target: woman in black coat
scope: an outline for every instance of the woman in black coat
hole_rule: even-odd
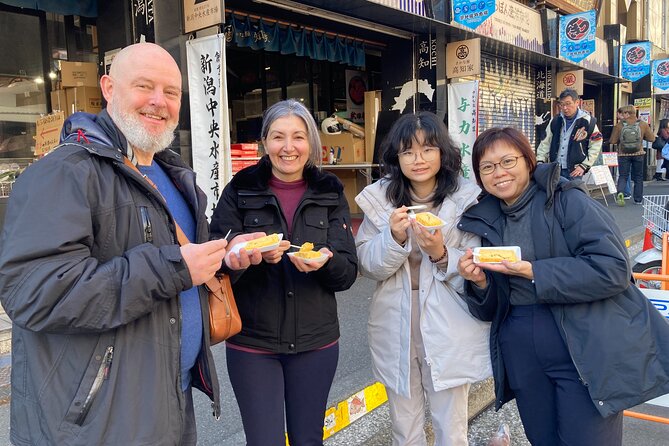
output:
[[[498,408],[515,397],[528,439],[534,445],[613,446],[622,444],[622,410],[669,392],[669,324],[631,282],[631,271],[624,242],[615,222],[606,209],[586,194],[580,181],[569,181],[559,177],[560,169],[558,164],[537,164],[530,143],[522,133],[512,128],[493,128],[482,133],[473,145],[472,162],[476,179],[487,194],[463,216],[458,228],[481,236],[483,247],[520,246],[521,260],[492,263],[477,263],[470,249],[461,259],[457,268],[466,280],[466,297],[470,311],[479,319],[492,321],[490,345]]]
[[[275,248],[262,253],[263,261],[240,272],[232,271],[233,289],[242,320],[242,332],[226,341],[226,356],[229,376],[239,406],[248,446],[285,445],[285,426],[291,445],[322,445],[324,417],[328,395],[337,365],[339,329],[335,292],[347,290],[357,278],[357,259],[348,206],[342,185],[335,175],[320,169],[321,145],[316,125],[309,111],[294,99],[273,104],[264,114],[261,135],[266,155],[255,165],[239,171],[225,188],[212,218],[211,233],[214,238],[243,233],[283,233],[283,240]],[[308,242],[322,255],[319,259],[304,260],[286,253],[291,244],[302,245]]]

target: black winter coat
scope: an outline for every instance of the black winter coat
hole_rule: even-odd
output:
[[[28,167],[16,183],[9,201],[0,254],[0,299],[12,321],[12,353],[11,443],[18,446],[39,445],[135,445],[170,446],[179,443],[183,430],[185,400],[181,388],[180,365],[181,322],[178,293],[192,287],[191,277],[176,241],[174,221],[161,196],[140,175],[123,164],[126,142],[105,111],[96,116],[77,112],[66,121],[62,136],[69,142]],[[197,225],[197,243],[208,240],[205,195],[195,185],[195,174],[172,150],[165,150],[154,157],[181,190],[193,210]],[[219,388],[208,336],[208,302],[205,287],[199,287],[204,329],[203,341],[192,378],[192,384],[207,394],[212,401],[214,415],[220,415]]]
[[[298,271],[285,254],[278,264],[261,263],[240,272],[231,272],[233,289],[242,320],[242,332],[230,339],[232,343],[252,348],[262,349],[277,353],[299,353],[322,347],[340,338],[335,292],[348,289],[357,278],[357,258],[348,205],[341,184],[335,175],[312,166],[304,169],[304,177],[307,183],[307,190],[298,205],[293,220],[291,243],[297,245],[312,241],[316,250],[326,246],[334,255],[319,270],[306,274]],[[226,187],[213,215],[211,225],[211,238],[221,238],[231,229],[230,239],[239,234],[262,231],[267,234],[278,233],[288,234],[285,218],[277,198],[268,186],[272,174],[270,160],[266,155],[258,163],[237,173]]]
[[[585,194],[579,181],[570,182],[560,176],[559,164],[539,164],[533,176],[539,187],[532,202],[532,235],[536,258],[532,263],[537,302],[549,305],[581,379],[601,415],[605,417],[669,392],[669,323],[631,281],[631,271],[623,239],[612,217],[605,208]],[[483,298],[477,298],[470,282],[466,282],[467,298],[470,312],[481,320],[492,321],[490,345],[495,384],[497,409],[515,397],[508,385],[499,343],[499,330],[509,311],[509,281],[506,275],[491,272],[488,276],[489,285]],[[498,198],[488,195],[466,212],[458,226],[461,230],[475,233],[481,237],[483,246],[501,246],[505,220]]]

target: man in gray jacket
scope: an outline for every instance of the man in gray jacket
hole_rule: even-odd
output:
[[[228,245],[225,240],[208,241],[205,196],[195,183],[195,175],[176,153],[165,149],[171,144],[179,116],[182,76],[174,59],[158,45],[141,43],[126,48],[117,54],[109,74],[101,78],[101,89],[109,106],[98,115],[76,113],[66,121],[61,138],[64,144],[28,168],[16,182],[8,204],[0,254],[0,299],[12,321],[12,356],[11,441],[13,445],[196,445],[196,433],[191,390],[193,386],[210,396],[214,417],[220,414],[218,383],[210,349],[207,294],[201,285],[219,270]],[[240,268],[261,260],[258,254],[231,259],[231,267]],[[193,243],[181,246],[176,242],[175,221]],[[157,185],[158,191],[133,169],[123,163],[126,157]]]

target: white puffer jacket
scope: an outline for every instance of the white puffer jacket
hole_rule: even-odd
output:
[[[457,271],[457,263],[465,248],[479,246],[479,238],[457,229],[456,225],[464,211],[475,203],[480,190],[473,182],[460,178],[458,190],[444,201],[438,216],[447,223],[442,230],[448,253],[448,263],[446,269],[433,265],[425,254],[420,267],[420,325],[427,361],[431,368],[433,388],[438,391],[487,378],[492,374],[489,353],[489,323],[482,322],[472,317],[459,293],[463,293],[463,280]],[[387,181],[381,180],[365,188],[355,200],[366,215],[356,237],[360,273],[378,282],[372,299],[368,324],[368,334],[374,373],[377,379],[394,392],[409,398],[411,298],[411,283],[409,257],[413,241],[411,235],[403,248],[393,238],[388,224],[390,215],[395,208],[386,198]]]

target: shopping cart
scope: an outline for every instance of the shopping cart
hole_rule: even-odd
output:
[[[669,195],[650,195],[643,198],[643,221],[645,229],[642,252],[634,258],[635,262],[633,266],[633,272],[647,274],[661,274],[663,257],[662,238],[664,233],[669,231]],[[656,281],[648,281],[642,280],[638,282],[640,288],[648,288],[661,289],[661,283]]]

